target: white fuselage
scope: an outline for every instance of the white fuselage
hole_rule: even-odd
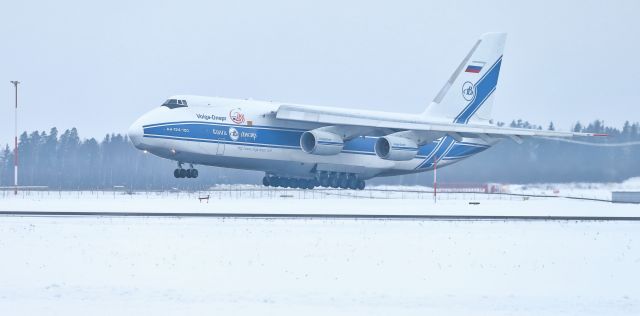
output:
[[[403,161],[384,160],[377,156],[374,149],[378,136],[359,136],[345,141],[343,150],[334,155],[317,155],[304,152],[300,146],[300,137],[303,132],[324,127],[320,124],[281,120],[274,116],[281,103],[208,97],[184,96],[189,106],[172,108],[161,106],[143,115],[130,127],[129,136],[136,147],[161,157],[185,163],[262,171],[272,175],[297,178],[312,178],[319,172],[328,172],[353,174],[362,179],[419,172],[433,169],[435,162],[439,168],[487,149],[491,145],[478,138],[465,138],[457,141],[448,135],[420,146],[414,159]],[[389,113],[387,114],[406,117],[410,114]],[[388,130],[379,131],[383,136]]]

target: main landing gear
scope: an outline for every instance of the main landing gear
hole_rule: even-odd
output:
[[[306,179],[283,177],[267,175],[263,178],[263,185],[266,186],[290,188],[312,189],[319,186],[323,187],[340,188],[344,189],[361,190],[365,189],[365,181],[357,178],[355,174],[332,172],[324,172],[317,174],[316,178],[310,179]]]
[[[265,176],[263,179],[263,185],[267,186],[289,188],[312,189],[317,185],[317,181],[314,179],[303,179],[282,177],[272,176]]]
[[[198,176],[198,170],[193,167],[193,164],[190,164],[190,168],[188,169],[183,169],[182,167],[182,163],[178,161],[178,168],[174,170],[174,177],[177,178],[197,178]]]

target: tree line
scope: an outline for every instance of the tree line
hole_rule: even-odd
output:
[[[109,134],[99,141],[94,138],[82,139],[76,128],[68,129],[61,133],[54,127],[47,132],[43,131],[23,132],[19,138],[19,184],[27,186],[47,186],[53,189],[107,189],[123,187],[129,189],[204,189],[216,184],[245,183],[259,184],[263,173],[203,166],[199,168],[200,176],[196,179],[175,179],[172,171],[177,167],[175,162],[144,153],[134,148],[124,134]],[[614,147],[595,147],[544,139],[527,139],[521,146],[509,140],[503,140],[494,147],[438,172],[443,182],[465,182],[480,183],[489,182],[518,183],[591,181],[595,182],[620,181],[633,176],[640,176],[640,146]],[[597,120],[585,125],[576,122],[573,131],[610,134],[607,138],[586,140],[593,142],[617,143],[621,142],[640,141],[640,124],[627,122],[620,129],[604,125],[603,121]],[[0,187],[13,185],[13,150],[7,144],[0,154]],[[430,184],[431,177],[423,173],[405,176],[375,179],[372,183],[383,184]],[[509,127],[555,130],[553,122],[544,128],[521,120],[514,120]],[[507,124],[498,122],[502,126]]]

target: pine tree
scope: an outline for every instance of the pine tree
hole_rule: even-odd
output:
[[[555,131],[555,127],[553,122],[551,121],[548,127],[548,130],[551,131]]]
[[[623,137],[628,138],[632,137],[631,136],[631,125],[629,121],[625,121],[622,131],[622,133]]]
[[[583,128],[580,122],[578,121],[575,125],[573,129],[574,132],[582,132],[583,130]]]
[[[4,186],[9,184],[9,177],[10,167],[8,167],[12,164],[11,157],[12,152],[11,151],[8,144],[6,144],[4,149],[2,152],[2,157],[0,157],[0,185]]]

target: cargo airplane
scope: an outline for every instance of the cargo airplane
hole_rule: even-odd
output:
[[[499,127],[491,122],[491,110],[498,80],[506,37],[506,33],[486,33],[476,42],[433,100],[421,114],[411,114],[348,109],[287,103],[184,95],[172,96],[161,106],[145,114],[133,123],[128,134],[135,147],[163,158],[177,161],[178,168],[173,171],[176,178],[197,178],[198,172],[193,165],[203,165],[261,171],[265,173],[263,184],[267,186],[305,188],[310,189],[318,186],[338,188],[364,189],[366,180],[376,177],[401,175],[422,172],[449,165],[483,151],[503,139],[510,139],[518,143],[528,137],[554,137],[599,136],[595,134]]]

